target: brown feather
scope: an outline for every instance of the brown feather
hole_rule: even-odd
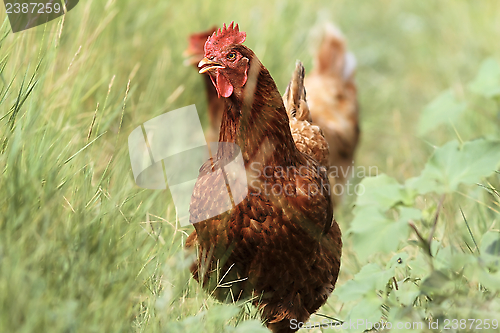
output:
[[[236,153],[232,148],[221,144],[213,160],[207,161],[201,169],[192,197],[190,211],[192,221],[203,220],[193,225],[195,229],[188,239],[186,246],[197,249],[198,258],[191,268],[194,277],[212,294],[221,301],[230,301],[252,298],[252,302],[261,309],[263,319],[273,332],[295,332],[290,327],[291,318],[305,322],[326,300],[333,289],[339,273],[342,242],[340,230],[333,217],[333,211],[329,193],[325,185],[328,181],[326,174],[321,172],[319,163],[313,158],[298,149],[294,142],[287,113],[281,97],[273,79],[251,50],[242,45],[235,45],[234,49],[250,60],[249,76],[242,92],[236,91],[225,100],[225,109],[222,119],[219,141],[236,143],[240,147],[247,175],[249,193],[242,202],[215,217],[205,218],[206,212],[216,206],[223,208],[223,204],[213,201],[217,192],[226,190],[220,183],[221,172],[215,172]],[[273,186],[283,189],[289,187],[290,191],[285,194],[269,191]],[[264,173],[266,167],[270,167],[272,172]]]

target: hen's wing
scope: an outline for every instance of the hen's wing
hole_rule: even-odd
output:
[[[343,183],[352,171],[354,154],[357,145],[360,132],[358,122],[358,108],[356,86],[354,80],[356,61],[354,55],[346,50],[345,40],[338,28],[330,24],[324,30],[324,35],[315,59],[313,71],[304,79],[308,94],[308,103],[312,119],[322,129],[329,146],[329,166],[335,168],[335,173],[329,173],[336,175],[336,182]]]
[[[329,164],[328,155],[329,157],[329,146],[320,128],[312,123],[311,115],[306,98],[306,91],[304,87],[304,82],[305,70],[301,62],[297,61],[295,70],[283,97],[283,101],[286,109],[289,116],[291,132],[298,150],[312,157],[322,165],[328,168]]]

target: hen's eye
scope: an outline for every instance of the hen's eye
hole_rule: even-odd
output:
[[[226,57],[227,59],[233,61],[231,60],[235,60],[236,56],[236,53],[234,52],[229,53]]]

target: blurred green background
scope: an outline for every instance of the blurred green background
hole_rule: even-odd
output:
[[[183,54],[189,34],[235,20],[247,34],[246,45],[253,50],[272,75],[283,93],[298,58],[310,71],[321,24],[329,20],[341,28],[358,60],[357,81],[360,102],[362,139],[357,153],[357,165],[371,166],[401,181],[419,174],[434,147],[458,136],[464,140],[498,132],[498,105],[491,100],[464,117],[467,124],[458,131],[451,126],[442,126],[422,137],[417,134],[417,124],[423,108],[444,90],[451,87],[459,98],[464,94],[464,83],[473,80],[484,58],[500,58],[500,3],[496,1],[254,1],[247,3],[231,1],[175,1],[83,0],[66,15],[47,24],[12,35],[5,11],[1,10],[0,72],[0,332],[168,332],[201,330],[219,332],[228,321],[240,331],[254,332],[259,325],[250,307],[223,307],[206,315],[204,311],[219,308],[190,277],[182,246],[192,227],[178,228],[169,191],[143,190],[135,186],[128,156],[127,136],[136,126],[162,113],[194,103],[205,123],[206,104],[202,78],[193,68],[183,66]],[[346,236],[342,273],[338,285],[344,284],[356,272],[355,255]],[[335,216],[344,231],[350,224],[352,198],[346,198]],[[346,314],[333,295],[320,312],[339,318]]]

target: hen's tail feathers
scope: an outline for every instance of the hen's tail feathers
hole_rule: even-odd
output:
[[[345,39],[340,29],[330,23],[327,23],[324,29],[323,37],[316,56],[314,66],[316,71],[320,73],[331,74],[335,75],[347,82],[353,79],[356,67],[356,59],[353,53],[347,51]]]
[[[292,76],[292,78],[286,89],[285,93],[283,97],[283,101],[289,117],[290,118],[294,117],[298,120],[307,120],[311,122],[311,117],[307,103],[306,96],[306,91],[304,85],[305,70],[303,64],[299,61],[296,62],[296,67]]]

